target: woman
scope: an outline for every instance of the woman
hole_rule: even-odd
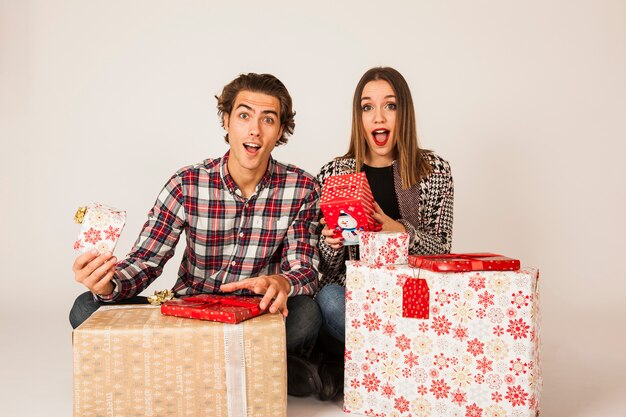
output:
[[[359,82],[354,95],[351,138],[348,152],[323,166],[317,178],[322,186],[329,176],[365,171],[375,202],[373,218],[382,224],[382,231],[408,232],[410,236],[409,254],[427,254],[450,253],[453,216],[453,182],[449,164],[431,151],[420,149],[417,141],[415,114],[410,90],[403,76],[391,67],[376,67],[366,72]],[[321,289],[316,298],[322,312],[323,324],[319,341],[323,356],[319,371],[323,386],[320,396],[322,400],[333,399],[343,388],[343,356],[345,332],[345,260],[358,258],[358,246],[343,246],[341,238],[333,238],[333,232],[322,218],[323,229],[319,243],[320,255]]]

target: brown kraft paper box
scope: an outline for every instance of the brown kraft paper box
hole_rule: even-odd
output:
[[[280,314],[266,314],[235,325],[161,315],[159,307],[139,306],[121,306],[100,309],[73,332],[74,402],[74,417],[125,416],[181,417],[186,416],[264,416],[286,417],[287,399],[287,385],[284,319]]]

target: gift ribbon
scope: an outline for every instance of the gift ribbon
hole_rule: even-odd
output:
[[[147,297],[148,300],[150,304],[157,306],[161,304],[174,298],[174,294],[172,290],[164,290],[162,291],[155,291],[153,295]]]
[[[239,416],[247,416],[246,380],[245,373],[246,368],[244,350],[243,329],[243,325],[233,325],[223,324],[224,334],[224,345],[226,369],[226,378],[227,398],[228,416],[232,417]]]

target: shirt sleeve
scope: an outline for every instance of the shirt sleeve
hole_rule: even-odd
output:
[[[446,161],[443,169],[430,174],[426,181],[428,182],[427,186],[422,188],[422,193],[426,192],[425,197],[420,199],[426,206],[419,225],[415,225],[404,219],[397,220],[403,224],[410,236],[409,254],[436,254],[449,253],[451,249],[452,239],[454,190],[453,181],[449,165]]]
[[[125,259],[118,263],[113,280],[117,290],[110,295],[99,299],[106,302],[130,298],[140,293],[154,281],[161,273],[166,262],[174,255],[175,247],[186,224],[183,201],[182,183],[179,175],[174,175],[163,188],[159,194],[153,207],[148,214],[148,219],[144,225],[141,232],[132,249]]]
[[[313,186],[309,189],[297,214],[287,231],[283,244],[281,267],[284,276],[291,284],[291,290],[288,296],[301,295],[314,295],[318,286],[318,271],[319,257],[317,248],[318,238],[317,230],[319,223],[319,209],[320,187],[315,181],[311,180]]]

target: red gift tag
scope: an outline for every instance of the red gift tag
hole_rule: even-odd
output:
[[[168,301],[161,305],[161,314],[167,315],[228,323],[234,324],[260,315],[266,312],[260,309],[259,304],[262,298],[258,297],[235,296],[231,295],[202,294],[200,295],[187,297]]]
[[[429,288],[426,280],[418,278],[407,278],[403,286],[402,313],[402,317],[408,318],[429,319]]]
[[[499,271],[514,271],[520,269],[520,260],[509,258],[501,255],[489,253],[468,253],[462,254],[418,255],[409,255],[409,265],[414,267],[426,269],[437,272],[463,272],[476,270]]]

